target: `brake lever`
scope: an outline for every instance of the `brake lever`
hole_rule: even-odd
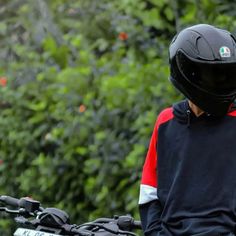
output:
[[[19,216],[14,218],[16,222],[16,223],[28,226],[31,225],[33,225],[32,222],[27,219],[23,216]]]
[[[16,214],[16,215],[20,213],[18,212],[20,212],[18,208],[17,210],[6,208],[8,207],[0,207],[0,211],[1,211],[12,214]]]

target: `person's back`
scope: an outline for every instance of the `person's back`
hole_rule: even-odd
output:
[[[171,81],[187,98],[160,113],[155,126],[144,166],[140,191],[140,214],[145,235],[165,236],[174,235],[196,235],[201,236],[234,235],[236,223],[236,140],[235,136],[236,114],[232,106],[236,93],[236,41],[229,33],[208,25],[197,25],[184,30],[171,42],[170,51]],[[220,35],[213,46],[210,43],[216,35]],[[203,111],[197,114],[191,104]]]

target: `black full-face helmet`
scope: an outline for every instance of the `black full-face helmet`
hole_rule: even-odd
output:
[[[183,30],[173,38],[169,48],[170,76],[170,80],[176,88],[186,96],[190,100],[207,113],[217,116],[223,115],[227,113],[236,96],[236,40],[230,32],[205,24],[199,24]]]

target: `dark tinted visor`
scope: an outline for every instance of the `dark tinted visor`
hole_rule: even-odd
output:
[[[189,82],[203,90],[211,94],[227,96],[236,93],[236,64],[222,63],[221,64],[217,63],[205,63],[196,61],[192,61],[186,56],[185,56],[183,52],[179,51],[177,57],[177,64],[181,73]]]

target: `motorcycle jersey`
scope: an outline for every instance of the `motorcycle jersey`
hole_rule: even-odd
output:
[[[223,117],[214,117],[205,113],[198,117],[194,115],[189,106],[186,99],[162,111],[158,117],[151,139],[143,170],[140,191],[139,205],[142,224],[145,235],[166,236],[190,236],[192,235],[201,236],[234,235],[236,223],[236,111],[232,111]]]

